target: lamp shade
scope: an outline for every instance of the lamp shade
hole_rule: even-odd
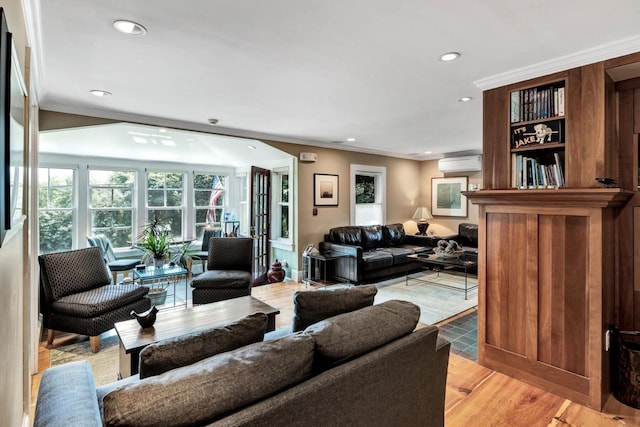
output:
[[[426,219],[432,219],[433,217],[429,208],[421,206],[416,209],[416,210],[412,218],[421,220]]]

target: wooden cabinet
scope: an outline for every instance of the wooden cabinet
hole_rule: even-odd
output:
[[[615,131],[615,87],[602,62],[484,92],[483,165],[483,190],[464,193],[470,201],[479,205],[479,311],[478,356],[481,364],[600,411],[609,394],[609,354],[605,349],[605,332],[615,320],[616,216],[633,192],[618,188],[603,188],[594,178],[599,177],[618,178],[618,149]],[[511,124],[511,94],[515,91],[558,86],[565,88],[565,116]],[[546,161],[556,153],[564,153],[564,186],[557,188],[515,190],[514,157],[522,151]],[[513,147],[513,128],[519,124],[548,123],[548,120],[562,120],[564,140],[549,146]]]

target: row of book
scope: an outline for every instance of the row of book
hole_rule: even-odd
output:
[[[542,162],[537,158],[527,157],[523,155],[514,155],[514,187],[521,189],[538,189],[562,187],[564,185],[563,164],[564,164],[563,153],[557,152],[553,154],[553,161],[546,162]]]
[[[565,115],[565,86],[550,86],[542,88],[532,88],[511,92],[511,123],[543,119],[554,117],[561,117]]]

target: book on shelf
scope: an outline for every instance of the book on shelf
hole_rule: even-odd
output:
[[[520,189],[540,189],[561,187],[564,185],[563,168],[563,153],[554,153],[553,161],[549,161],[550,157],[546,157],[543,162],[541,158],[530,157],[520,154],[514,154],[512,161],[513,173],[512,177],[513,187]]]
[[[529,121],[545,119],[562,116],[564,116],[564,96],[565,90],[564,86],[552,85],[551,86],[538,88],[538,87],[514,91],[510,93],[510,120],[512,124],[524,121]]]

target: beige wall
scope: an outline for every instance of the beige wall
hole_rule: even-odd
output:
[[[29,378],[28,360],[29,353],[27,344],[29,333],[28,321],[30,312],[28,304],[28,251],[24,244],[28,234],[22,225],[16,225],[6,236],[0,251],[0,360],[2,364],[0,371],[0,425],[13,426],[22,425],[29,408]],[[3,0],[0,4],[5,12],[9,30],[13,35],[13,39],[18,55],[23,76],[26,76],[26,33],[20,0]]]
[[[318,162],[310,163],[300,162],[298,168],[299,175],[298,184],[298,256],[307,243],[318,244],[331,227],[350,225],[350,165],[355,164],[386,167],[387,183],[386,196],[387,204],[386,223],[404,223],[409,233],[418,231],[414,221],[410,219],[419,203],[421,179],[420,178],[421,162],[390,157],[339,150],[270,141],[263,141],[299,158],[299,152],[313,152],[318,154]],[[318,212],[317,216],[313,216],[313,173],[335,174],[339,175],[339,207],[317,207]]]
[[[478,207],[468,202],[468,215],[466,218],[440,217],[436,217],[428,221],[430,225],[428,231],[435,231],[436,235],[443,236],[457,234],[458,224],[465,222],[478,224]],[[438,170],[437,160],[422,162],[421,175],[421,181],[423,185],[421,188],[421,199],[425,206],[431,207],[431,177],[444,177],[445,175]],[[446,177],[457,176],[468,176],[468,182],[474,184],[479,184],[482,189],[482,172],[473,172],[475,173],[447,174]]]

